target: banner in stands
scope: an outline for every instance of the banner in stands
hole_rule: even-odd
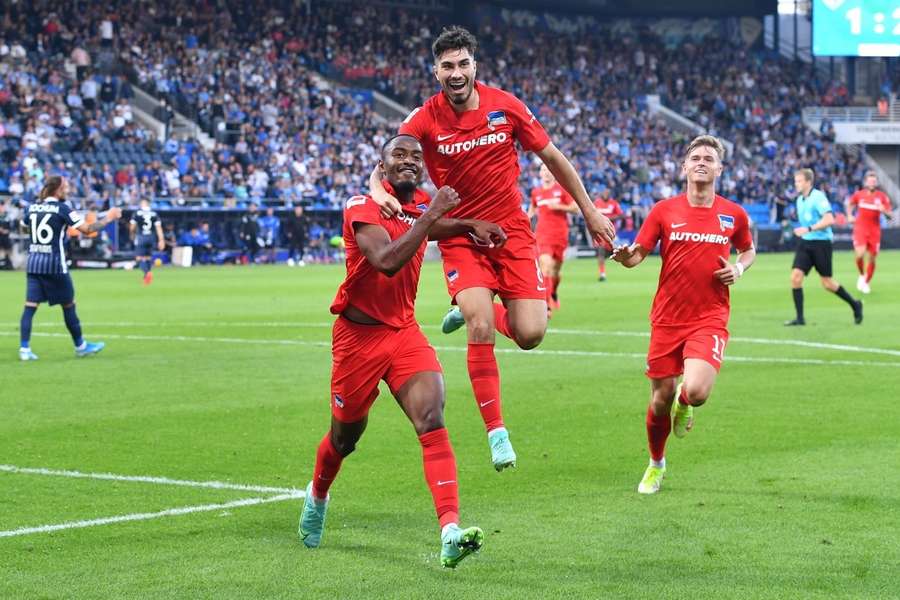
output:
[[[674,2],[668,0],[493,0],[494,4],[510,7],[552,10],[556,14],[561,10],[575,11],[610,16],[700,16],[761,16],[777,13],[777,0],[729,0],[725,2],[718,0],[690,0],[686,2]]]
[[[848,122],[834,122],[835,141],[840,144],[877,144],[900,145],[900,122],[866,122],[862,123]]]
[[[709,18],[689,19],[676,18],[612,19],[608,17],[580,14],[564,14],[557,11],[549,12],[482,5],[475,9],[478,22],[529,29],[537,27],[556,33],[570,35],[579,33],[595,35],[602,31],[614,37],[637,36],[642,29],[648,28],[670,46],[676,46],[686,41],[700,41],[710,36],[733,37],[740,34],[741,22],[737,19],[713,19]]]

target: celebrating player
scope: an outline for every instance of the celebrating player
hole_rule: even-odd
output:
[[[810,169],[800,169],[794,173],[795,188],[799,194],[796,200],[796,211],[799,224],[794,230],[794,234],[799,238],[792,267],[791,278],[792,294],[796,312],[796,318],[785,322],[786,326],[805,326],[804,307],[803,280],[814,266],[820,277],[823,287],[845,301],[852,309],[855,323],[860,324],[863,319],[863,304],[849,295],[843,286],[832,277],[832,246],[833,234],[831,226],[834,221],[833,210],[824,192],[813,188],[814,172]]]
[[[33,318],[40,303],[47,302],[51,305],[62,304],[65,324],[73,339],[76,356],[83,357],[100,352],[105,346],[104,342],[91,343],[84,340],[74,301],[74,288],[67,264],[64,247],[64,240],[68,226],[85,233],[98,232],[122,216],[119,208],[110,208],[105,217],[89,224],[65,202],[69,182],[61,176],[50,176],[39,195],[39,201],[29,206],[26,216],[31,238],[27,263],[27,280],[26,301],[20,324],[20,345],[19,356],[22,361],[30,361],[39,359],[31,350],[30,341]]]
[[[866,295],[871,292],[870,283],[876,267],[876,257],[880,249],[881,233],[880,217],[883,213],[887,218],[891,218],[891,205],[890,200],[884,192],[878,188],[878,180],[877,175],[874,171],[870,171],[865,174],[864,181],[864,188],[857,191],[847,200],[846,209],[850,221],[854,223],[853,238],[854,251],[859,275],[857,283],[857,289]],[[867,255],[868,261],[867,267],[864,260]]]
[[[475,37],[460,26],[444,29],[432,45],[434,74],[443,89],[411,113],[402,124],[400,131],[418,138],[424,149],[424,157],[432,181],[438,186],[451,185],[461,196],[461,204],[450,213],[452,217],[481,219],[500,224],[510,238],[503,247],[484,246],[472,239],[454,238],[440,243],[444,272],[452,302],[458,306],[445,317],[442,330],[447,333],[467,324],[468,339],[467,365],[474,395],[487,430],[494,468],[499,471],[515,465],[516,457],[502,418],[499,373],[494,351],[495,329],[524,349],[532,349],[542,341],[547,325],[546,285],[537,262],[537,249],[528,218],[521,209],[521,195],[518,187],[519,163],[516,142],[539,157],[580,208],[593,238],[611,245],[615,234],[612,224],[594,209],[579,177],[567,158],[557,149],[531,111],[516,96],[476,81]],[[369,181],[372,195],[388,215],[399,210],[398,201],[385,192],[376,170]],[[494,304],[494,294],[499,294],[503,304]]]
[[[529,219],[537,213],[537,224],[535,233],[538,247],[539,264],[547,294],[548,312],[559,308],[558,292],[561,268],[568,243],[568,213],[577,213],[577,208],[572,198],[558,183],[546,165],[542,165],[540,169],[541,186],[533,189],[528,214]]]
[[[316,547],[320,544],[328,501],[328,491],[345,457],[351,453],[366,427],[368,412],[378,394],[379,380],[384,380],[417,432],[422,449],[426,481],[432,494],[442,532],[441,565],[452,568],[483,544],[483,533],[478,527],[460,528],[456,461],[443,419],[444,391],[441,367],[435,353],[415,321],[414,304],[427,238],[438,239],[469,234],[486,245],[502,245],[506,238],[502,228],[486,222],[440,218],[459,204],[459,197],[452,188],[442,187],[429,205],[428,195],[416,188],[424,176],[423,148],[415,138],[401,134],[389,140],[382,150],[382,166],[391,190],[401,201],[401,210],[391,217],[385,217],[370,196],[356,196],[346,202],[343,235],[346,246],[347,275],[331,307],[331,313],[339,315],[333,327],[333,364],[331,388],[332,415],[331,428],[319,445],[313,479],[308,486],[298,531],[306,547]]]
[[[619,223],[625,219],[625,214],[617,200],[611,198],[609,189],[607,188],[601,192],[601,196],[594,200],[594,205],[600,213],[610,219],[617,228]],[[606,269],[606,260],[608,252],[604,246],[595,242],[594,244],[597,250],[598,266],[598,281],[603,282],[607,280]]]
[[[133,241],[136,255],[135,259],[136,263],[141,269],[144,274],[143,281],[144,285],[152,284],[152,255],[154,245],[161,253],[165,248],[165,242],[161,222],[157,213],[151,207],[149,199],[141,199],[140,207],[132,216],[130,220],[130,231]]]
[[[747,215],[741,207],[715,193],[716,180],[723,170],[724,147],[716,137],[705,135],[694,139],[688,147],[682,169],[687,181],[687,192],[660,202],[653,207],[631,246],[617,248],[611,257],[629,268],[640,264],[660,241],[662,264],[658,287],[651,313],[651,334],[646,373],[651,382],[651,398],[646,417],[650,462],[638,487],[639,494],[651,494],[658,492],[666,470],[664,451],[667,438],[673,429],[677,437],[683,437],[693,428],[693,408],[706,402],[720,369],[729,335],[727,328],[730,310],[728,286],[733,285],[753,263],[755,254]],[[737,263],[731,264],[728,260],[732,245],[738,250]],[[683,381],[676,387],[678,377],[683,374]]]

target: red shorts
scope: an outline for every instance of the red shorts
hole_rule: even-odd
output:
[[[701,359],[713,366],[718,373],[720,369],[729,335],[726,328],[716,324],[702,324],[694,327],[657,325],[651,326],[651,336],[647,359],[646,377],[653,379],[660,379],[679,376],[683,373],[685,358]]]
[[[568,245],[567,242],[547,240],[538,240],[538,255],[541,256],[548,255],[557,263],[561,264],[564,260],[566,250]]]
[[[853,244],[855,248],[859,248],[864,247],[872,255],[877,255],[880,249],[881,235],[881,228],[866,227],[862,228],[856,227],[853,233]]]
[[[520,215],[500,224],[509,238],[501,248],[490,248],[476,245],[470,237],[457,237],[439,242],[448,291],[454,304],[457,294],[466,288],[481,287],[490,289],[505,299],[546,299],[546,290],[538,263],[537,245],[527,217],[524,212]]]
[[[434,350],[417,324],[399,330],[385,325],[364,325],[354,323],[341,316],[334,323],[332,347],[333,361],[331,387],[331,403],[333,417],[342,422],[352,423],[364,418],[378,395],[378,383],[384,379],[394,395],[414,375],[420,372],[443,372]]]

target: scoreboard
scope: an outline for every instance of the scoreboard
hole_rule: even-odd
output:
[[[900,57],[900,0],[813,0],[812,5],[813,36],[812,43],[814,56],[849,56]]]

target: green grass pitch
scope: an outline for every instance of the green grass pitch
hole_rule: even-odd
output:
[[[463,524],[478,524],[487,532],[484,550],[452,572],[440,568],[438,531],[414,432],[384,387],[357,452],[347,460],[337,481],[321,549],[306,550],[296,536],[300,499],[276,499],[281,488],[304,488],[329,417],[329,303],[343,274],[342,266],[158,269],[154,285],[144,289],[136,272],[75,272],[74,277],[85,335],[109,345],[97,358],[75,359],[58,307],[38,310],[32,345],[40,361],[20,364],[15,355],[25,275],[0,272],[0,373],[0,464],[17,467],[244,484],[253,489],[229,489],[0,470],[0,598],[596,598],[771,598],[898,597],[896,578],[900,557],[900,453],[900,253],[884,252],[866,305],[865,323],[854,327],[848,306],[807,280],[807,328],[786,330],[781,323],[793,314],[788,284],[790,255],[764,255],[734,289],[729,356],[709,403],[697,411],[696,427],[686,440],[669,439],[667,477],[660,495],[641,498],[635,490],[647,461],[644,421],[649,386],[643,375],[648,313],[658,271],[657,258],[631,272],[610,264],[610,281],[597,284],[593,260],[566,262],[561,289],[562,304],[540,349],[526,354],[499,340],[505,415],[520,467],[498,474],[491,468],[487,443],[466,376],[464,332],[442,337],[437,327],[448,303],[438,264],[429,262],[422,273],[418,314],[444,365],[447,388],[446,420],[458,459]],[[835,254],[836,276],[855,295],[856,272],[850,253]],[[138,514],[149,518],[74,529],[66,524]],[[12,536],[8,532],[61,524],[68,528]],[[182,507],[197,512],[159,515]]]

